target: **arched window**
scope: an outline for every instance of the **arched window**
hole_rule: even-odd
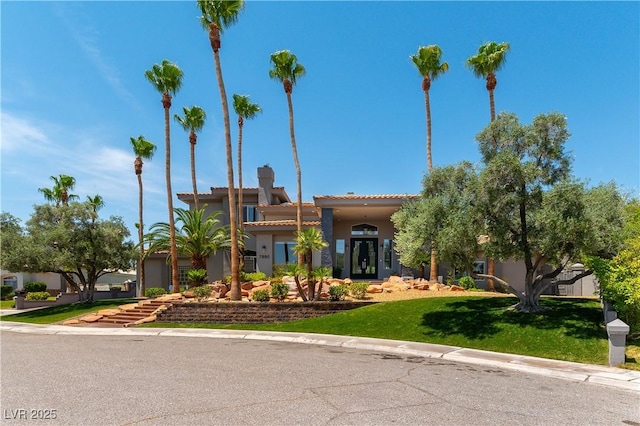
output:
[[[361,224],[353,226],[352,227],[351,235],[356,236],[378,236],[378,227],[364,223],[366,224]]]

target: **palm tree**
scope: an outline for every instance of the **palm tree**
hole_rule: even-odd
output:
[[[274,69],[269,70],[269,74],[270,78],[280,81],[283,85],[287,98],[289,113],[289,126],[294,163],[296,169],[297,181],[297,234],[302,233],[302,196],[301,171],[297,153],[294,128],[294,119],[291,95],[298,78],[304,76],[306,72],[304,66],[297,62],[297,57],[286,49],[272,53],[270,58]],[[298,254],[298,264],[302,266],[303,260],[303,253]]]
[[[198,210],[198,202],[195,165],[195,146],[197,142],[197,136],[196,132],[200,131],[204,125],[206,117],[205,111],[200,106],[194,106],[190,108],[183,107],[184,117],[182,117],[177,114],[174,115],[174,119],[182,126],[185,131],[189,131],[190,153],[191,173],[194,201],[194,208]]]
[[[154,64],[152,69],[145,71],[145,76],[157,91],[162,94],[162,103],[164,110],[165,132],[165,170],[167,193],[170,231],[170,245],[172,276],[171,280],[174,293],[180,293],[179,284],[177,257],[177,253],[175,239],[175,226],[173,214],[173,201],[171,185],[171,167],[170,144],[170,111],[172,97],[180,88],[182,83],[183,73],[178,66],[165,59],[161,64]]]
[[[250,102],[249,96],[234,94],[233,97],[233,106],[235,111],[238,116],[238,154],[238,207],[239,205],[238,212],[239,217],[238,222],[242,231],[244,229],[243,224],[243,195],[242,166],[242,147],[243,129],[244,119],[253,119],[256,115],[262,111],[259,105]]]
[[[143,159],[151,159],[155,153],[157,146],[146,139],[141,135],[136,138],[130,137],[130,141],[135,155],[134,166],[135,173],[137,177],[139,190],[139,197],[138,202],[139,206],[139,221],[137,225],[138,230],[139,246],[140,253],[138,265],[140,274],[139,277],[140,282],[138,288],[138,297],[143,297],[145,294],[145,270],[144,259],[145,255],[144,244],[143,206],[143,188],[142,177]]]
[[[323,239],[321,231],[316,228],[309,228],[296,234],[296,245],[294,248],[294,252],[300,256],[303,256],[306,261],[307,270],[308,300],[314,300],[315,296],[315,282],[313,273],[312,256],[313,252],[320,250],[328,245]]]
[[[231,279],[230,300],[241,300],[239,260],[239,248],[236,213],[234,206],[236,205],[235,196],[233,172],[232,152],[228,104],[220,62],[219,50],[221,46],[221,34],[224,29],[236,22],[239,14],[245,5],[243,0],[198,0],[197,4],[202,13],[200,20],[203,26],[209,33],[209,38],[214,57],[214,63],[222,107],[223,118],[225,133],[225,144],[227,168],[229,208],[229,219],[231,230],[231,251],[230,255],[231,271]]]
[[[411,55],[410,58],[423,78],[422,83],[422,89],[424,92],[427,123],[427,144],[426,146],[428,170],[431,172],[433,168],[432,162],[431,139],[431,117],[429,93],[431,82],[435,80],[441,75],[448,71],[449,67],[447,62],[441,63],[442,50],[436,45],[420,46],[416,55]]]
[[[468,58],[466,64],[472,71],[476,77],[482,78],[486,78],[486,88],[489,94],[491,121],[495,121],[494,89],[497,85],[497,81],[495,73],[503,67],[506,61],[506,55],[510,48],[509,44],[505,42],[500,43],[492,42],[488,42],[481,45],[477,54]]]
[[[98,213],[96,212],[103,207],[104,207],[104,201],[103,197],[98,194],[94,195],[96,196],[90,197],[92,196],[87,196],[87,202],[89,203],[92,208],[94,213]]]
[[[207,259],[209,255],[214,254],[220,249],[228,249],[231,245],[230,240],[229,227],[220,227],[220,221],[217,217],[221,215],[222,211],[217,211],[205,217],[205,206],[199,209],[191,210],[176,208],[175,213],[177,217],[176,224],[176,244],[179,255],[190,256],[191,269],[207,269]],[[170,228],[168,223],[154,223],[145,239],[150,243],[148,253],[166,252],[169,247],[170,237]]]
[[[409,56],[423,78],[422,83],[422,89],[425,95],[426,122],[427,126],[427,143],[426,147],[427,159],[427,166],[430,173],[433,171],[431,143],[432,145],[432,128],[429,93],[431,82],[449,70],[448,62],[441,63],[442,51],[438,45],[420,46],[416,55]],[[431,249],[430,274],[430,281],[435,281],[437,278],[437,264],[435,243],[431,242]]]
[[[497,85],[497,81],[495,73],[503,67],[506,61],[506,55],[511,46],[506,42],[499,43],[493,42],[488,42],[481,45],[477,54],[467,59],[467,65],[472,71],[476,77],[486,78],[486,88],[489,93],[490,109],[491,123],[495,120],[494,90]],[[487,265],[487,274],[494,275],[495,269],[495,263],[494,259],[490,258]],[[493,280],[489,279],[487,283],[489,290],[494,290],[494,285]]]
[[[43,193],[45,200],[54,204],[57,208],[61,205],[68,205],[68,202],[73,200],[80,199],[77,195],[68,193],[75,187],[76,179],[68,175],[60,174],[58,177],[54,176],[50,176],[50,179],[53,180],[54,184],[53,188],[39,188],[39,192]]]

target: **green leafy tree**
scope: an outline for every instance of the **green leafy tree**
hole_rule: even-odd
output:
[[[273,67],[269,72],[270,78],[279,81],[283,84],[284,89],[287,99],[289,115],[289,126],[292,150],[297,179],[297,207],[296,212],[297,233],[301,234],[303,225],[302,208],[302,190],[301,169],[298,157],[294,127],[294,114],[291,94],[298,79],[306,74],[306,70],[302,64],[298,63],[296,56],[287,50],[281,50],[271,54],[270,59]],[[303,265],[302,252],[298,256],[298,264]]]
[[[142,178],[143,164],[143,160],[151,160],[157,149],[155,144],[145,139],[145,137],[141,135],[136,138],[130,137],[130,140],[134,154],[136,157],[134,161],[134,170],[137,178],[139,191],[138,198],[138,208],[139,218],[137,226],[138,232],[139,252],[138,265],[140,282],[138,284],[138,297],[144,297],[145,293],[145,268],[144,259],[145,255],[144,242],[143,201],[143,183]]]
[[[625,207],[625,225],[621,234],[623,238],[623,248],[612,260],[605,257],[592,257],[585,263],[594,270],[599,282],[599,289],[601,297],[613,305],[619,317],[629,325],[633,334],[640,332],[640,201],[632,200]]]
[[[584,185],[571,179],[571,157],[563,150],[569,135],[563,114],[554,113],[536,116],[531,125],[521,125],[515,115],[503,113],[476,137],[485,167],[480,176],[481,192],[476,203],[485,219],[489,241],[484,246],[485,252],[492,257],[522,259],[525,264],[524,292],[511,289],[520,299],[517,309],[528,312],[540,310],[539,296],[558,276],[569,262],[583,259],[585,255],[609,252],[609,256],[619,249],[619,234],[622,224],[623,199],[614,187],[604,185],[588,190]],[[555,282],[559,284],[570,284],[593,272],[588,269],[570,280]],[[507,284],[490,273],[486,277],[502,284]]]
[[[218,217],[223,214],[221,210],[206,216],[205,207],[195,210],[175,209],[176,219],[176,239],[177,251],[179,255],[189,256],[192,269],[200,269],[207,270],[207,260],[210,255],[215,254],[221,249],[230,249],[231,243],[228,226],[221,226]],[[154,223],[150,228],[150,232],[145,236],[149,245],[148,253],[167,252],[170,244],[170,228],[168,223]]]
[[[242,169],[242,153],[243,131],[244,119],[253,119],[256,115],[262,111],[259,105],[251,102],[249,96],[234,94],[233,97],[233,107],[238,117],[238,143],[237,150],[238,172],[238,184],[239,188],[238,193],[238,213],[239,217],[238,222],[242,231],[244,229],[243,222],[244,222],[243,213],[243,192]]]
[[[39,192],[43,194],[46,201],[52,203],[57,207],[61,205],[67,205],[71,201],[80,199],[77,195],[68,193],[75,187],[76,181],[72,176],[61,174],[58,176],[51,176],[50,178],[54,183],[53,188],[39,188]]]
[[[197,142],[197,134],[204,126],[206,118],[206,113],[201,107],[197,106],[190,107],[192,108],[183,107],[184,116],[183,117],[177,114],[174,115],[174,119],[182,126],[185,131],[189,131],[190,152],[191,174],[194,202],[194,208],[198,210],[198,197],[196,179],[195,156],[195,146]]]
[[[145,71],[145,76],[152,85],[162,96],[162,104],[164,109],[165,139],[165,173],[168,205],[168,209],[170,230],[170,248],[172,267],[172,278],[173,292],[179,292],[179,285],[177,257],[175,238],[175,226],[173,212],[173,196],[171,184],[171,158],[170,135],[170,109],[173,95],[181,88],[182,83],[183,73],[178,66],[165,59],[161,64],[154,64],[150,70]]]
[[[458,269],[469,270],[478,253],[477,238],[479,232],[478,221],[473,219],[475,213],[473,203],[478,185],[477,171],[471,163],[463,162],[459,164],[436,168],[423,179],[423,188],[420,199],[409,203],[391,217],[397,231],[395,235],[394,246],[400,257],[401,263],[410,267],[423,269],[429,260],[429,244],[438,245],[438,260],[445,260]]]
[[[441,62],[442,51],[438,45],[430,45],[428,46],[421,46],[416,54],[410,56],[410,58],[423,78],[421,86],[425,96],[426,123],[427,137],[426,154],[427,152],[427,166],[430,173],[433,171],[431,143],[432,145],[432,128],[430,102],[429,94],[431,82],[448,71],[449,67],[447,62]],[[431,244],[430,277],[430,281],[436,281],[438,273],[436,247],[432,240]]]
[[[509,44],[505,42],[500,43],[492,42],[487,42],[480,46],[477,54],[472,56],[467,59],[466,63],[469,69],[473,72],[476,77],[486,79],[486,88],[489,94],[491,121],[495,121],[494,91],[497,85],[497,79],[495,73],[501,69],[506,62],[506,55],[510,48]]]
[[[132,269],[135,256],[135,248],[133,242],[127,240],[129,232],[122,219],[118,217],[112,217],[108,220],[101,220],[90,202],[76,203],[56,207],[51,205],[37,205],[25,227],[20,232],[16,232],[14,220],[3,221],[2,234],[3,247],[1,260],[4,268],[12,271],[37,272],[51,272],[60,274],[72,288],[78,287],[80,301],[92,302],[97,279],[105,274],[121,270]]]
[[[240,13],[244,7],[244,1],[238,0],[198,0],[197,4],[202,13],[200,20],[204,29],[208,31],[210,43],[213,53],[216,76],[220,95],[225,133],[225,143],[227,171],[229,206],[236,206],[233,172],[232,151],[229,112],[227,98],[220,61],[219,50],[221,46],[221,34],[223,30],[236,22]],[[230,255],[231,271],[231,280],[230,299],[238,301],[242,299],[241,290],[239,260],[240,253],[236,212],[235,208],[229,208],[229,216],[231,239],[231,251]]]
[[[296,235],[296,245],[294,248],[294,254],[302,255],[305,261],[307,269],[306,273],[308,289],[308,300],[314,300],[316,296],[315,289],[315,278],[313,272],[313,252],[320,250],[328,245],[323,239],[322,233],[316,228],[309,228],[304,230]]]

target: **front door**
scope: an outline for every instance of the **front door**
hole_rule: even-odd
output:
[[[377,279],[378,239],[376,238],[351,238],[351,266],[350,277],[354,279]]]

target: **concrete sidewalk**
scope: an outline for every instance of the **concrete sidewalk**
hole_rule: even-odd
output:
[[[603,366],[492,352],[451,346],[391,340],[355,337],[307,333],[249,331],[245,330],[189,329],[162,328],[78,327],[55,325],[42,325],[12,322],[4,320],[0,322],[0,332],[44,334],[126,336],[156,336],[236,339],[258,340],[332,346],[430,358],[435,358],[464,363],[496,367],[551,377],[596,384],[624,389],[640,394],[640,371],[635,371]]]

